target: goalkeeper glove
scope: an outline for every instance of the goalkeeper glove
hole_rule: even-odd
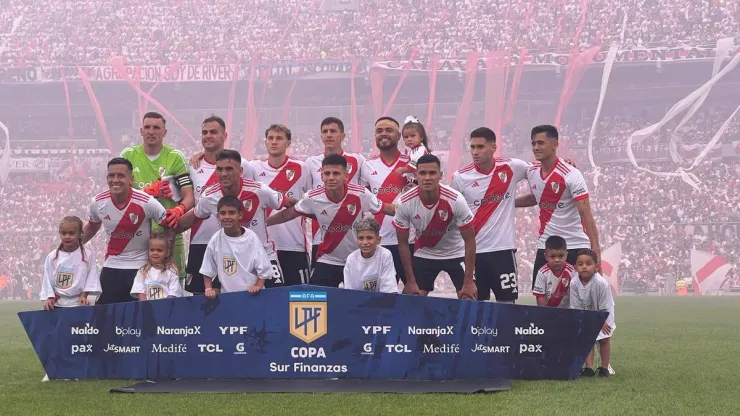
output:
[[[165,179],[154,182],[152,185],[151,185],[143,189],[144,192],[156,198],[172,198],[173,194],[171,189],[169,180]]]
[[[176,228],[180,220],[185,213],[185,207],[181,204],[174,208],[166,210],[166,215],[163,224],[169,228]]]

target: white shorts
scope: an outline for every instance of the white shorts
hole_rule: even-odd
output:
[[[611,331],[609,335],[606,335],[602,330],[597,337],[597,341],[604,339],[610,338],[613,335],[616,328],[616,325],[614,325],[613,327],[612,325]]]

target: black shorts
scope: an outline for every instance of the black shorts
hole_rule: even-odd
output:
[[[327,263],[317,262],[311,271],[310,284],[313,285],[331,287],[338,287],[340,283],[343,283],[344,277],[344,266],[325,264]]]
[[[532,289],[533,291],[536,278],[538,272],[543,266],[547,264],[545,256],[545,249],[538,249],[537,251],[535,260],[533,268],[532,283]],[[577,253],[583,248],[577,248],[575,249],[567,249],[567,255],[566,262],[571,265],[575,266],[577,258]]]
[[[100,274],[101,294],[96,301],[96,305],[109,304],[137,301],[130,294],[138,269],[116,269],[107,267],[103,267]]]
[[[276,260],[270,260],[272,267],[272,278],[265,281],[265,288],[279,287],[284,286],[284,275],[280,263]]]
[[[310,279],[308,256],[306,252],[286,251],[278,251],[277,254],[278,260],[284,276],[284,286],[290,286],[295,285],[308,284]]]
[[[318,250],[319,245],[312,245],[311,257],[310,261],[310,265],[311,273],[316,264],[316,258]]]
[[[202,265],[207,246],[207,244],[190,244],[189,249],[186,271],[187,272],[184,289],[189,292],[195,294],[204,294],[205,290],[203,278],[199,271]],[[212,281],[212,287],[215,289],[220,289],[221,287],[220,283],[217,278]]]
[[[476,254],[475,271],[475,279],[478,292],[478,301],[490,300],[490,293],[492,290],[497,301],[510,302],[518,299],[517,268],[515,253],[516,249],[503,250]]]
[[[397,284],[400,280],[406,285],[406,275],[405,270],[403,267],[398,249],[398,245],[388,245],[383,247],[387,249],[391,252],[396,273],[396,278]],[[413,257],[414,249],[414,245],[409,243],[410,252]]]
[[[436,279],[440,272],[444,271],[448,273],[457,291],[462,289],[464,277],[464,257],[452,259],[429,259],[412,256],[412,265],[417,285],[422,290],[430,292],[434,290],[434,284]]]

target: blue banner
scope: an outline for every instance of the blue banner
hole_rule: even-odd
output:
[[[586,311],[357,291],[305,285],[267,289],[254,296],[246,292],[219,295],[214,301],[202,296],[19,313],[19,317],[48,376],[52,379],[93,379],[304,378],[407,379],[428,380],[498,378],[521,379],[575,379],[607,316],[605,312]]]

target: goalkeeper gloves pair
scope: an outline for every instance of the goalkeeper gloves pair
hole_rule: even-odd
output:
[[[170,185],[170,181],[167,179],[162,179],[143,189],[144,192],[156,198],[172,198],[173,194]]]
[[[161,225],[165,226],[169,228],[176,228],[180,220],[184,215],[186,211],[184,205],[181,204],[174,208],[168,209],[167,208],[165,217],[161,224]]]

